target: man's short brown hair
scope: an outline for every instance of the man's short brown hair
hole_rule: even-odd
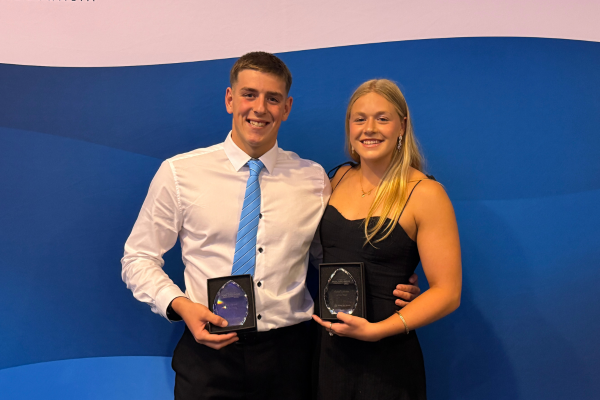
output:
[[[248,69],[264,73],[272,74],[283,80],[286,85],[286,94],[288,94],[292,84],[292,76],[288,68],[283,61],[274,55],[266,52],[259,51],[257,52],[251,52],[244,55],[237,60],[230,71],[230,84],[232,88],[237,81],[239,72]]]

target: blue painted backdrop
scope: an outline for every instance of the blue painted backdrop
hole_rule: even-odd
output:
[[[345,105],[354,88],[368,78],[383,77],[397,81],[405,92],[427,162],[427,170],[445,185],[456,209],[463,249],[464,289],[462,305],[456,313],[419,331],[426,360],[429,397],[433,399],[593,399],[599,391],[600,347],[597,343],[600,310],[595,290],[600,284],[598,243],[600,239],[600,134],[600,43],[545,39],[503,38],[462,38],[374,44],[279,54],[294,74],[292,114],[280,131],[279,145],[320,163],[327,169],[344,161],[343,136]],[[120,257],[150,182],[161,161],[176,154],[222,141],[232,125],[223,103],[232,59],[180,64],[109,68],[50,68],[0,64],[0,303],[4,311],[0,323],[0,397],[10,399],[93,399],[169,398],[173,385],[169,359],[183,326],[169,323],[133,299],[120,278]],[[166,255],[166,271],[183,287],[181,255],[177,247]]]

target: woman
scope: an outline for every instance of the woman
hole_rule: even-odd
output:
[[[459,306],[461,291],[461,264],[458,232],[452,205],[442,186],[421,172],[421,159],[412,130],[410,116],[404,96],[393,82],[384,79],[366,81],[354,93],[348,105],[346,117],[346,136],[347,148],[356,164],[339,168],[332,180],[334,190],[320,226],[324,262],[365,262],[367,319],[342,313],[338,314],[339,323],[324,322],[314,315],[315,320],[325,328],[320,336],[318,398],[326,400],[345,399],[425,399],[425,376],[422,352],[414,330],[437,320],[452,312]],[[420,260],[430,288],[400,311],[393,301],[392,292],[396,282],[407,283]]]

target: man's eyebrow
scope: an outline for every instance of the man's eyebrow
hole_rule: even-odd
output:
[[[279,97],[283,98],[285,96],[282,93],[278,92],[272,92],[268,91],[267,94],[268,96],[272,96]]]
[[[284,98],[285,97],[282,93],[278,92],[276,92],[268,91],[266,94],[267,96]],[[250,87],[243,87],[239,90],[242,91],[256,93],[258,93],[258,90]]]

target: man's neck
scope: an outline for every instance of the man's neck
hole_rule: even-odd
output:
[[[240,141],[232,130],[232,140],[237,147],[249,156],[253,158],[258,159],[269,151],[274,147],[276,142],[274,142],[270,145],[266,144],[262,146],[258,147],[254,147],[250,146],[245,143]]]

